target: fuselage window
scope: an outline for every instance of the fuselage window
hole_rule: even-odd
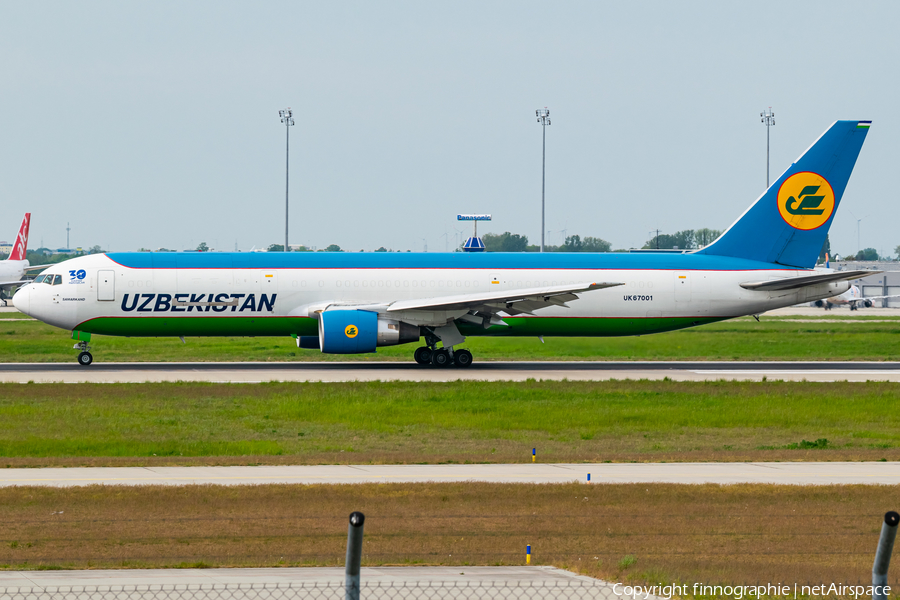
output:
[[[344,284],[346,288],[347,287],[350,287],[351,284],[349,280],[345,280]]]
[[[336,283],[336,287],[341,287],[342,284],[340,280],[337,280]]]

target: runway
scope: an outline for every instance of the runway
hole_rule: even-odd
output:
[[[223,467],[163,467],[0,469],[0,487],[20,486],[67,487],[91,485],[183,485],[328,484],[466,482],[553,484],[579,482],[594,485],[609,483],[737,484],[843,485],[852,484],[900,485],[900,462],[775,462],[771,463],[600,463],[566,464],[384,465],[233,466]]]
[[[83,367],[74,362],[68,363],[0,363],[0,382],[19,383],[128,383],[185,381],[247,383],[278,381],[290,382],[411,381],[445,382],[450,381],[523,381],[528,379],[586,381],[641,379],[659,380],[665,378],[680,381],[737,380],[846,381],[900,381],[900,362],[657,362],[597,361],[477,362],[467,369],[422,367],[411,362],[313,362],[291,363],[256,362],[140,363],[96,363],[88,367]]]

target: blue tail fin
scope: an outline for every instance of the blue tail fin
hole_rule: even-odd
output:
[[[869,128],[871,121],[837,121],[727,230],[713,243],[696,253],[737,257],[810,269],[815,265]]]

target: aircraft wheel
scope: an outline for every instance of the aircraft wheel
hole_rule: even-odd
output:
[[[414,358],[416,362],[420,365],[427,365],[431,364],[433,354],[430,348],[424,346],[416,349],[414,353]]]
[[[464,350],[458,350],[454,352],[454,362],[457,367],[463,368],[468,367],[472,364],[473,356],[471,352],[467,350],[463,349]]]
[[[77,359],[80,365],[84,366],[88,366],[92,364],[93,358],[90,352],[84,351],[79,354]]]
[[[448,351],[448,350],[442,348],[433,352],[432,357],[432,364],[437,367],[446,367],[452,364],[452,360]]]

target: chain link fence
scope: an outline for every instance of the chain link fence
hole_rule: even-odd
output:
[[[0,600],[319,600],[344,600],[346,591],[343,583],[308,582],[284,584],[215,584],[124,586],[18,588],[0,588]],[[607,583],[582,580],[545,582],[375,582],[363,583],[360,589],[360,599],[365,600],[484,600],[490,599],[543,600],[611,600],[620,598]]]

